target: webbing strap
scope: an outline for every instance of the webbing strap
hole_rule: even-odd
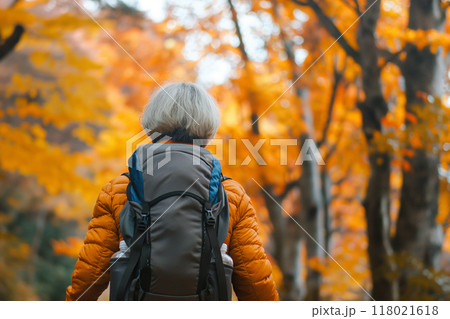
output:
[[[215,257],[216,270],[218,279],[219,297],[219,301],[227,301],[228,297],[226,281],[225,272],[222,258],[215,230],[213,226],[207,226],[207,231],[208,235]]]
[[[206,239],[208,235],[206,231],[206,227],[205,214],[203,214],[202,229],[202,234],[204,246],[202,247],[202,251],[200,263],[199,276],[197,292],[199,294],[206,288],[207,282],[207,278],[209,270],[209,266],[211,258],[211,247],[210,240]]]

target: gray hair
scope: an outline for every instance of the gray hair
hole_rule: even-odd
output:
[[[216,102],[207,91],[197,84],[181,82],[172,84],[166,85],[157,91],[150,99],[141,118],[141,123],[144,129],[148,130],[152,133],[156,132],[170,137],[174,142],[193,143],[195,139],[201,139],[209,141],[214,138],[220,123],[220,117]]]

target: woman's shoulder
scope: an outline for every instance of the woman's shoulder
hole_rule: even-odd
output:
[[[229,203],[234,205],[236,208],[239,207],[244,197],[248,197],[244,188],[240,183],[232,179],[227,179],[223,181],[223,185],[226,192],[227,192],[228,198]]]
[[[126,194],[126,189],[129,182],[129,181],[128,177],[123,175],[119,175],[107,183],[104,188],[108,190],[110,196],[114,196],[118,194]]]
[[[119,175],[107,183],[103,188],[104,191],[113,198],[113,204],[123,204],[126,200],[126,189],[129,182],[128,177],[123,175]],[[232,179],[228,179],[223,182],[224,189],[227,193],[229,203],[233,205],[236,209],[240,206],[244,199],[249,199],[243,186],[238,182]]]
[[[97,206],[102,207],[102,209],[108,212],[112,215],[118,225],[119,221],[119,214],[123,206],[126,202],[127,198],[126,194],[126,190],[129,180],[126,176],[121,175],[114,178],[104,185],[100,194],[98,200]]]

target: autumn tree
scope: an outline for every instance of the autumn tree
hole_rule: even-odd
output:
[[[310,31],[317,27],[316,22],[306,23],[302,26],[305,30],[295,30],[289,24],[296,19],[289,10],[279,6],[278,2],[272,1],[270,6],[254,3],[250,9],[264,19],[270,19],[278,33],[267,35],[257,35],[264,39],[267,56],[263,66],[249,58],[236,6],[232,1],[227,1],[238,41],[236,45],[242,62],[241,74],[238,81],[241,103],[248,103],[249,115],[246,121],[251,129],[245,133],[256,143],[256,137],[260,139],[269,137],[273,139],[289,138],[301,146],[308,140],[314,140],[327,154],[329,160],[337,145],[334,140],[328,141],[328,130],[333,122],[332,115],[338,88],[342,78],[342,71],[337,68],[335,58],[320,63],[316,72],[307,74],[302,81],[296,81],[302,75],[306,74],[305,69],[321,54],[320,35]],[[316,163],[304,162],[301,167],[283,167],[279,159],[266,166],[250,172],[250,176],[256,179],[265,203],[272,226],[270,251],[273,255],[283,276],[280,288],[281,298],[288,300],[297,300],[303,298],[319,300],[322,274],[318,267],[312,266],[325,263],[324,257],[331,233],[329,208],[331,199],[331,185],[326,168],[320,170]],[[282,78],[287,82],[264,83],[261,68],[274,75],[280,72],[289,75]],[[306,48],[310,54],[302,67],[296,59],[295,55],[301,47]],[[330,76],[326,87],[318,85],[314,79],[317,74]],[[295,43],[291,37],[305,37],[305,44],[301,46]],[[276,118],[266,119],[262,117],[269,110],[276,114]],[[285,205],[296,208],[286,216]],[[269,133],[266,127],[272,125],[276,128]],[[307,270],[305,282],[303,284],[303,269]],[[339,68],[346,64],[341,59]],[[295,163],[295,158],[291,158],[289,164]],[[328,116],[316,116],[325,112]],[[283,105],[289,104],[290,107],[279,107]],[[303,251],[307,255],[303,261]],[[297,204],[292,206],[288,202]]]
[[[32,192],[34,188],[43,186],[40,205],[26,213],[16,207],[2,210],[2,214],[25,217],[35,223],[28,236],[18,235],[17,242],[22,243],[24,253],[20,260],[27,264],[24,281],[31,286],[38,286],[39,297],[46,299],[57,299],[51,290],[51,280],[45,283],[46,287],[43,291],[41,264],[57,260],[66,271],[63,286],[68,284],[72,260],[67,264],[67,256],[76,257],[82,240],[63,226],[66,220],[75,221],[84,233],[87,218],[91,216],[93,203],[102,185],[126,169],[126,141],[140,131],[139,115],[152,90],[168,80],[189,79],[187,73],[192,71],[181,55],[183,31],[173,35],[168,32],[167,21],[156,25],[131,7],[102,5],[90,17],[89,12],[72,1],[60,1],[54,6],[44,1],[15,1],[15,5],[1,9],[0,28],[6,35],[18,24],[28,31],[14,45],[9,45],[9,54],[1,60],[0,149],[0,164],[2,185],[14,183],[10,173],[19,174],[35,182],[19,184],[24,192]],[[1,230],[2,237],[20,233],[20,227],[29,227],[28,223],[20,223],[13,217],[7,227]],[[51,225],[58,225],[68,238],[64,239]],[[6,254],[1,256],[6,263],[13,258]],[[10,191],[1,199],[9,202]],[[31,290],[29,298],[37,298]],[[56,289],[57,280],[53,280]],[[16,300],[21,298],[14,294]]]
[[[378,300],[386,300],[415,298],[407,295],[411,284],[410,280],[418,270],[411,265],[417,260],[428,266],[439,268],[439,257],[441,253],[442,233],[442,226],[437,223],[439,178],[438,176],[440,140],[422,125],[427,120],[420,116],[425,109],[442,108],[442,104],[438,102],[429,104],[429,99],[440,100],[442,93],[442,52],[448,49],[443,31],[448,3],[439,1],[410,0],[408,13],[405,1],[383,1],[352,2],[343,1],[338,4],[343,10],[354,10],[354,19],[359,19],[356,33],[343,34],[343,28],[337,25],[331,9],[338,5],[326,6],[327,1],[294,1],[298,6],[310,8],[322,25],[352,60],[360,66],[364,97],[358,102],[362,117],[365,137],[369,147],[369,160],[371,167],[371,172],[364,202],[369,238],[369,254],[372,273],[373,297]],[[382,141],[387,129],[383,122],[389,111],[389,104],[383,91],[382,76],[383,69],[389,62],[400,69],[405,82],[405,129],[402,135],[404,160],[402,189],[395,238],[392,245],[390,235],[390,183],[392,152]],[[380,40],[387,36],[388,23],[394,21],[382,15],[387,11],[381,9],[383,3],[400,9],[401,13],[409,16],[407,25],[397,26],[398,37],[402,37],[402,32],[411,35],[398,45]],[[398,294],[396,281],[393,277],[395,266],[393,259],[394,249],[398,257],[409,260],[399,267],[400,279],[400,290]],[[401,32],[402,27],[408,28]]]

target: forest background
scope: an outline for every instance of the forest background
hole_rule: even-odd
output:
[[[450,57],[450,0],[249,0],[186,1],[0,0],[0,300],[63,300],[92,213],[92,209],[101,187],[114,177],[126,171],[127,150],[147,141],[142,137],[139,117],[152,92],[168,82],[189,81],[203,85],[219,103],[222,121],[218,136],[223,142],[223,172],[245,186],[257,209],[261,235],[273,267],[278,289],[282,300],[450,300]],[[313,140],[326,165],[307,160],[298,165],[299,148],[308,140]],[[259,165],[249,146],[254,145],[266,163]]]

